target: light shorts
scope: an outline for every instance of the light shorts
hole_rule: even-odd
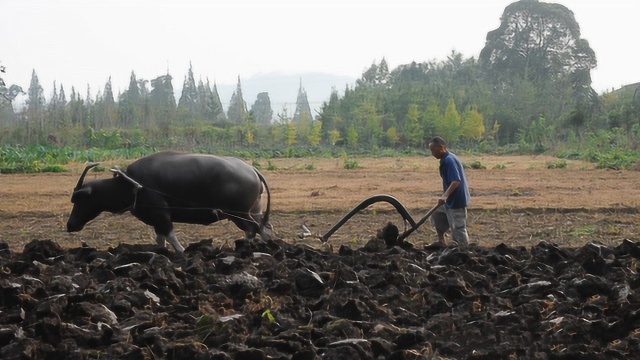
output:
[[[430,219],[431,225],[435,227],[438,233],[444,233],[451,228],[452,239],[459,245],[464,246],[468,245],[468,234],[466,229],[467,207],[454,209],[448,208],[444,205],[438,208],[433,214]]]

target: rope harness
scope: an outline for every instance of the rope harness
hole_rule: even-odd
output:
[[[133,210],[137,207],[155,208],[157,209],[170,210],[174,209],[179,210],[207,210],[212,212],[216,217],[216,221],[221,219],[220,214],[224,215],[230,218],[251,222],[255,224],[259,227],[260,225],[255,219],[251,218],[248,219],[242,216],[237,215],[228,210],[223,210],[218,208],[200,207],[174,207],[168,206],[164,207],[145,205],[138,205],[138,195],[140,190],[145,189],[173,199],[195,204],[194,202],[184,200],[176,196],[169,194],[150,188],[144,186],[132,178],[117,166],[110,168],[113,173],[120,176],[130,182],[133,186],[134,200],[132,204],[117,212],[117,213],[121,214],[129,210]]]

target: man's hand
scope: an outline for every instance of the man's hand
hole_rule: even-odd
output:
[[[439,197],[438,200],[438,205],[442,205],[446,203],[447,197],[447,196],[442,195],[444,196]]]

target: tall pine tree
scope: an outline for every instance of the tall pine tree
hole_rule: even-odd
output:
[[[39,80],[35,70],[33,70],[29,89],[28,90],[28,98],[26,102],[27,106],[26,112],[27,114],[27,141],[30,142],[39,140],[44,131],[45,111],[46,100],[44,95],[44,91],[39,82]]]
[[[193,71],[191,63],[189,69],[184,81],[181,95],[178,104],[178,111],[182,119],[184,120],[195,117],[199,110],[198,103],[198,90],[195,81]]]
[[[243,124],[248,118],[246,102],[244,101],[242,91],[240,78],[239,76],[236,89],[233,93],[231,98],[227,115],[229,120],[234,124]]]
[[[119,124],[124,127],[129,128],[139,125],[140,117],[140,109],[142,106],[142,97],[137,79],[135,73],[132,71],[130,78],[129,88],[122,94],[120,96],[118,105],[120,121]]]
[[[300,81],[300,85],[297,98],[295,112],[292,121],[295,123],[310,123],[313,119],[306,91],[302,85],[302,81]]]
[[[216,83],[214,81],[213,90],[212,88],[213,98],[213,103],[214,111],[216,114],[214,120],[216,123],[220,123],[226,121],[226,117],[222,103],[218,92]]]

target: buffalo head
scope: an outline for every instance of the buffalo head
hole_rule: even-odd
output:
[[[91,183],[85,185],[83,184],[85,176],[90,169],[98,165],[98,163],[88,163],[84,169],[74,189],[71,199],[71,201],[74,205],[67,223],[67,232],[74,232],[82,230],[85,224],[99,215],[103,211],[92,201],[93,187]]]

